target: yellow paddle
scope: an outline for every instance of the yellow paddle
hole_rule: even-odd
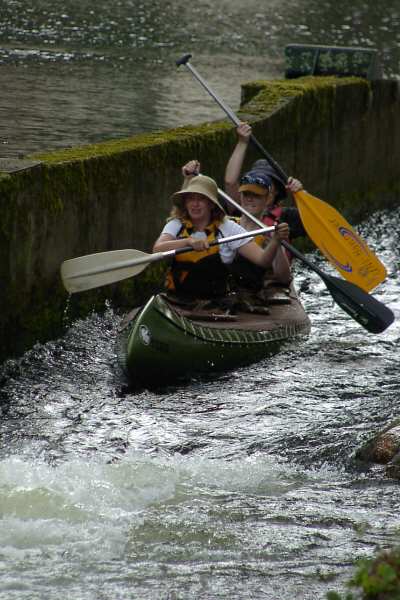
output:
[[[326,257],[344,277],[368,292],[372,290],[386,278],[387,273],[385,267],[374,254],[363,239],[356,233],[345,219],[335,209],[325,202],[303,190],[293,193],[302,222],[307,233],[314,243]]]
[[[386,270],[384,266],[367,245],[338,211],[323,201],[302,190],[294,194],[295,200],[306,232],[323,254],[340,273],[345,278],[367,292],[373,289],[386,278]],[[235,125],[239,126],[241,122],[235,114],[215,93],[190,63],[191,54],[186,54],[176,62],[177,66],[185,65],[199,83],[213,98]],[[249,138],[253,144],[265,157],[286,183],[289,177],[253,135]]]
[[[304,263],[312,270],[317,273],[325,284],[334,301],[348,314],[368,331],[372,333],[382,333],[394,320],[394,313],[387,307],[371,295],[367,293],[351,282],[340,279],[326,274],[321,269],[311,262],[294,247],[282,239],[282,245],[286,247],[293,255]],[[256,226],[262,226],[263,224],[260,220],[245,209],[224,192],[218,188],[218,193],[222,198],[248,217]]]

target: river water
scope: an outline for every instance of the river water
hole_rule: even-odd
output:
[[[379,2],[372,0],[290,0],[221,0],[217,2],[198,0],[194,5],[182,0],[120,0],[110,1],[46,0],[2,0],[0,27],[0,156],[12,156],[123,137],[140,132],[157,130],[220,118],[225,116],[184,67],[176,70],[175,61],[188,52],[193,54],[192,63],[221,97],[236,110],[240,103],[240,84],[253,79],[282,77],[284,70],[284,49],[287,43],[309,43],[377,47],[385,77],[400,78],[400,9],[398,0]]]
[[[116,599],[204,599],[323,600],[328,590],[341,590],[351,573],[354,560],[399,543],[399,484],[383,475],[383,467],[358,464],[354,452],[376,432],[399,415],[400,362],[398,349],[400,337],[399,262],[400,209],[393,213],[381,212],[359,229],[388,267],[389,279],[375,291],[377,297],[394,310],[398,320],[381,335],[369,335],[334,304],[317,274],[297,265],[296,283],[305,290],[300,295],[313,323],[310,337],[288,346],[274,357],[220,376],[153,390],[129,388],[116,360],[115,339],[120,316],[109,306],[103,316],[95,315],[72,324],[63,338],[34,348],[18,360],[6,362],[1,369],[0,522],[0,596],[1,600]]]
[[[362,443],[399,414],[399,320],[380,336],[370,335],[335,306],[318,276],[299,265],[295,277],[313,326],[310,336],[263,362],[223,375],[151,391],[129,387],[116,361],[115,338],[120,316],[110,305],[104,314],[70,324],[64,338],[35,347],[19,359],[6,362],[0,368],[0,599],[169,600],[207,599],[322,600],[329,589],[341,590],[351,573],[353,561],[399,542],[399,483],[384,477],[382,467],[357,464],[355,453]],[[193,64],[235,110],[239,104],[240,82],[256,78],[282,76],[284,44],[294,42],[376,46],[380,51],[386,76],[399,78],[399,2],[328,2],[308,0],[198,2],[192,7],[183,2],[119,0],[113,3],[48,0],[3,2],[0,29],[0,115],[1,156],[9,156],[91,142],[221,117],[220,111],[186,72],[176,72],[174,61],[186,52],[194,52]],[[379,213],[358,228],[389,269],[389,279],[374,293],[399,316],[399,211]]]

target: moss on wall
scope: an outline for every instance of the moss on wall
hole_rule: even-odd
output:
[[[263,80],[246,83],[242,85],[241,105],[246,105],[246,109],[253,114],[259,114],[264,115],[269,114],[277,110],[286,104],[288,100],[297,97],[305,98],[312,107],[320,108],[326,103],[326,99],[335,95],[336,91],[339,87],[345,87],[356,86],[359,90],[363,88],[367,93],[370,89],[370,82],[364,79],[353,77],[315,77],[309,76],[288,80],[279,80],[267,81]],[[316,112],[323,114],[324,110]]]
[[[153,153],[154,148],[163,147],[165,152],[158,156],[158,163],[163,158],[162,154],[169,154],[175,150],[189,149],[194,143],[203,146],[213,142],[218,142],[218,132],[227,129],[227,124],[222,122],[215,122],[192,126],[187,126],[165,131],[137,135],[131,138],[125,138],[97,144],[93,144],[56,151],[49,153],[38,153],[32,157],[49,164],[69,163],[75,161],[84,161],[91,158],[98,159],[105,157],[109,158],[115,156],[119,157],[124,154],[134,151],[139,152],[142,157],[147,157],[152,162],[155,157]]]
[[[0,173],[0,276],[3,283],[3,292],[0,297],[0,357],[6,356],[61,333],[65,324],[65,306],[71,319],[103,306],[105,299],[112,299],[117,306],[137,304],[148,294],[159,286],[164,264],[148,267],[139,277],[94,291],[82,293],[69,300],[61,284],[58,268],[65,259],[94,252],[123,248],[134,248],[149,251],[170,209],[170,195],[181,186],[181,166],[191,158],[198,158],[202,163],[202,171],[214,177],[222,187],[224,168],[236,141],[235,127],[225,119],[219,121],[154,133],[35,155],[40,164],[11,174]],[[239,116],[250,121],[258,139],[289,174],[294,174],[303,181],[309,190],[349,214],[359,217],[399,197],[398,161],[400,138],[399,90],[394,81],[369,82],[354,78],[308,77],[295,80],[250,82],[244,85]],[[253,150],[249,149],[245,167],[260,156]]]

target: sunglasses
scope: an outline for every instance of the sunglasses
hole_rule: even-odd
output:
[[[272,188],[272,179],[266,176],[267,177],[260,176],[246,175],[241,178],[240,183],[241,185],[246,184],[259,185],[269,190]]]

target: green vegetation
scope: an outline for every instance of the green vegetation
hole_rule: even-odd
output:
[[[364,86],[366,95],[370,90],[370,83],[364,79],[353,77],[345,77],[341,78],[333,77],[314,77],[308,76],[290,80],[278,80],[268,81],[260,80],[247,83],[242,85],[242,105],[246,105],[245,110],[253,115],[261,114],[263,115],[270,114],[283,106],[288,100],[297,97],[308,101],[310,109],[316,105],[319,109],[322,103],[326,103],[329,98],[333,102],[337,88],[345,86],[348,88],[352,85],[360,89],[360,85]]]
[[[351,591],[344,596],[334,592],[327,593],[327,600],[400,600],[400,547],[390,551],[383,552],[373,559],[366,559],[359,562],[356,572],[348,584],[348,588],[356,588],[355,596]]]
[[[140,151],[143,155],[154,151],[154,148],[167,144],[173,143],[187,149],[190,148],[195,138],[196,142],[209,144],[213,137],[218,141],[215,136],[221,131],[225,130],[230,126],[225,122],[218,122],[206,123],[194,126],[189,125],[184,127],[163,131],[137,135],[133,137],[114,140],[96,144],[85,145],[56,151],[49,153],[40,153],[36,154],[31,157],[42,161],[48,165],[74,161],[81,161],[93,158],[97,159],[101,157],[111,157],[134,151]],[[200,141],[205,136],[204,142]]]

